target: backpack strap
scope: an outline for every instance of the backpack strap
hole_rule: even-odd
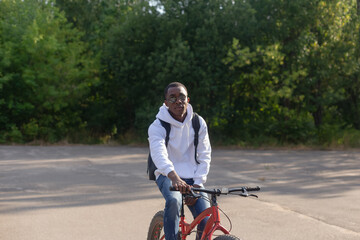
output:
[[[199,134],[200,125],[199,116],[198,114],[194,112],[193,115],[192,121],[192,125],[194,129],[195,134],[194,137],[195,154],[195,160],[197,164],[200,164],[197,159],[197,150]]]
[[[166,132],[165,143],[166,147],[167,147],[169,140],[169,138],[171,127],[169,123],[164,121],[160,119],[158,120],[160,121],[162,126],[165,128]]]

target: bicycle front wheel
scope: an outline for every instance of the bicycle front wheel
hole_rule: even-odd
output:
[[[147,240],[165,240],[164,234],[163,227],[164,211],[158,211],[154,216],[150,224],[149,230],[148,232],[148,236]]]
[[[241,239],[235,236],[226,234],[227,235],[222,235],[215,238],[214,240],[241,240]]]

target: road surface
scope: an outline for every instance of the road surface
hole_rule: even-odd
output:
[[[0,240],[67,240],[71,239],[82,240],[106,239],[135,240],[146,239],[148,225],[153,215],[159,210],[163,208],[164,202],[155,184],[146,178],[146,161],[148,152],[146,148],[119,146],[4,146],[0,147]],[[338,151],[228,150],[214,149],[213,156],[207,187],[260,186],[259,199],[222,196],[218,199],[220,206],[232,221],[232,233],[246,240],[300,240],[309,239],[320,240],[337,239],[360,240],[360,151]],[[226,218],[222,216],[225,227],[230,226]]]

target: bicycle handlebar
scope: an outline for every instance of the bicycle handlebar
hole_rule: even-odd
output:
[[[255,191],[260,191],[260,187],[258,186],[256,187],[249,187],[231,188],[224,188],[218,189],[220,188],[214,189],[196,188],[191,188],[192,192],[193,195],[195,190],[195,192],[204,192],[209,194],[213,194],[218,196],[222,194],[226,195],[235,192],[242,192],[238,195],[247,197],[248,196],[254,196],[258,197],[255,195],[250,195],[246,192]],[[179,191],[177,190],[171,186],[170,189],[170,191]]]

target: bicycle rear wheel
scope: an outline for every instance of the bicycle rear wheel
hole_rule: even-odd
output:
[[[155,240],[166,239],[164,238],[163,223],[164,215],[164,211],[158,211],[154,216],[150,224],[148,234],[147,240]]]
[[[222,235],[215,238],[214,240],[241,240],[241,239],[235,236],[226,234],[227,235]]]

